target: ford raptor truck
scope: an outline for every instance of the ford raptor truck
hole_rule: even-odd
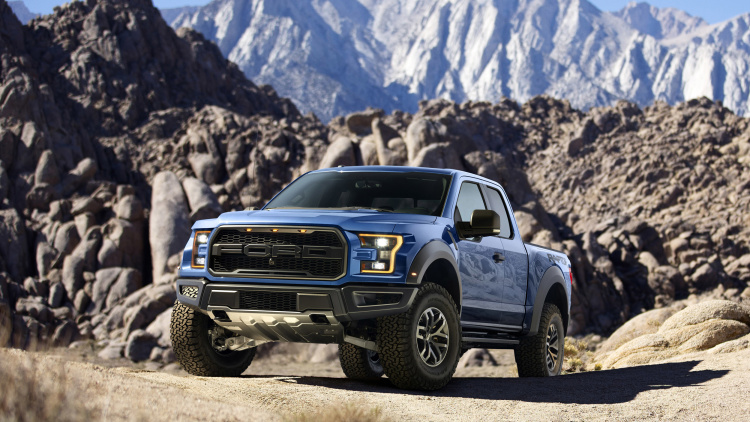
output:
[[[450,382],[462,353],[470,348],[513,348],[520,377],[541,377],[561,374],[565,336],[569,320],[572,279],[570,261],[563,253],[523,242],[506,193],[497,182],[463,171],[407,167],[364,166],[325,169],[306,173],[287,186],[261,209],[225,213],[214,219],[197,221],[185,247],[176,284],[177,300],[171,318],[171,339],[176,358],[188,373],[203,376],[238,376],[250,366],[259,345],[269,342],[338,343],[341,367],[348,378],[364,380],[377,379],[385,374],[397,388],[435,390]]]

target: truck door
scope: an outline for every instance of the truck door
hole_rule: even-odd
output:
[[[502,256],[504,252],[502,241],[499,237],[491,236],[477,238],[459,239],[458,243],[459,255],[459,270],[461,275],[463,295],[462,316],[462,323],[499,323],[501,316],[501,306],[505,277],[504,270],[496,261],[497,257]],[[461,186],[454,214],[454,221],[469,222],[473,211],[489,209],[486,202],[479,184],[465,181]]]
[[[502,308],[500,318],[502,324],[521,326],[525,315],[525,306],[528,277],[528,255],[520,235],[515,233],[509,214],[509,207],[507,203],[507,198],[498,190],[490,186],[482,185],[490,208],[500,216],[501,230],[499,236],[502,240],[504,251],[504,260],[501,265],[504,276],[503,281]]]

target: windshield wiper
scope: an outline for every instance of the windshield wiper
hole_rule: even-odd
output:
[[[359,209],[368,210],[373,210],[381,212],[386,212],[393,213],[394,211],[389,209],[373,207],[361,206],[353,206],[349,207],[343,207],[339,209],[346,210],[361,210]]]

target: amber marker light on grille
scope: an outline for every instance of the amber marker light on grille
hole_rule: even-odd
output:
[[[300,229],[299,232],[302,233],[306,233],[307,231],[307,229]]]
[[[248,228],[247,227],[246,232],[250,232],[254,229],[251,228]]]
[[[191,268],[200,269],[205,267],[206,262],[206,258],[205,253],[202,257],[198,255],[200,245],[207,245],[211,231],[197,231],[195,235],[194,240],[191,261]]]
[[[272,229],[272,232],[277,232],[280,230],[278,229]]]

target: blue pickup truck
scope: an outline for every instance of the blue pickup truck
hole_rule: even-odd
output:
[[[307,173],[291,183],[261,209],[226,213],[215,219],[196,221],[184,250],[171,322],[171,338],[176,358],[190,374],[205,376],[239,376],[250,365],[258,345],[268,342],[338,343],[341,365],[347,377],[364,380],[386,376],[397,388],[436,390],[450,382],[462,353],[473,347],[514,349],[520,377],[560,375],[569,316],[572,279],[570,261],[563,253],[523,242],[507,196],[499,183],[464,171],[426,168],[366,166],[324,169]]]

